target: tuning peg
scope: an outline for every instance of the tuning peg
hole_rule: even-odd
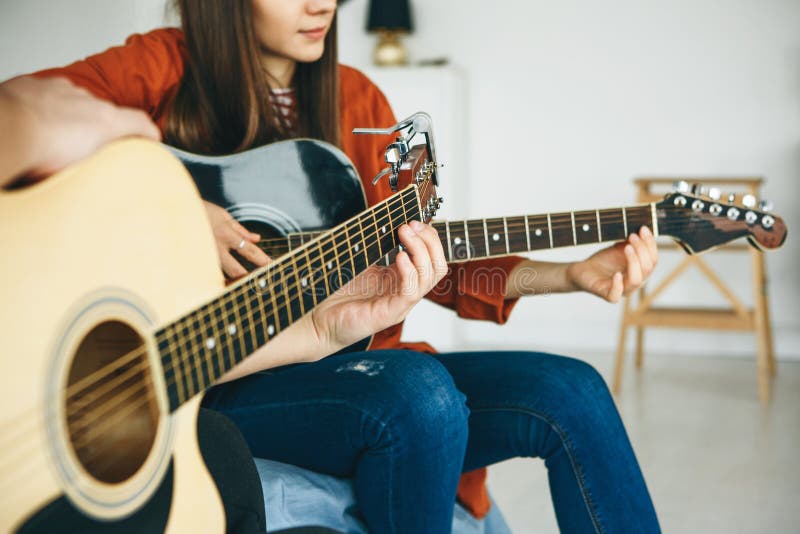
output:
[[[685,193],[689,192],[690,188],[689,183],[683,180],[678,180],[680,181],[675,181],[673,184],[673,191],[681,193]]]
[[[759,202],[759,210],[764,212],[768,212],[773,211],[774,207],[772,202],[768,200],[763,200]]]
[[[747,194],[742,197],[742,205],[748,208],[754,208],[756,205],[756,197],[750,194]]]
[[[711,187],[708,192],[708,196],[713,200],[718,201],[721,197],[721,191],[719,188],[715,187]]]
[[[736,202],[736,194],[734,193],[729,193],[728,198],[728,202],[731,204],[735,204]]]

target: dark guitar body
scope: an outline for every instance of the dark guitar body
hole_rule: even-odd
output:
[[[148,502],[134,513],[126,518],[112,522],[99,520],[89,517],[76,508],[66,496],[61,496],[33,514],[15,533],[20,534],[50,534],[57,532],[88,534],[138,534],[144,532],[164,532],[168,522],[173,495],[173,465],[171,464],[158,488]]]
[[[272,144],[228,156],[202,156],[170,148],[189,170],[203,199],[223,207],[237,220],[250,230],[259,233],[263,239],[281,237],[291,239],[292,234],[325,230],[333,227],[367,209],[366,200],[359,176],[351,161],[342,151],[327,143],[309,139],[297,139]],[[347,348],[347,352],[366,350],[372,338],[368,338]],[[266,248],[267,253],[275,257],[288,250]],[[254,267],[238,257],[248,269]]]

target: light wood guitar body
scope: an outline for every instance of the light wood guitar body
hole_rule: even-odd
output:
[[[164,377],[153,339],[155,328],[219,294],[224,285],[213,239],[198,193],[183,166],[161,146],[136,139],[114,143],[91,158],[34,186],[12,191],[0,191],[0,337],[3,343],[0,396],[0,532],[61,531],[66,525],[47,526],[37,515],[44,507],[64,497],[85,516],[97,522],[106,533],[150,503],[159,487],[166,491],[169,509],[164,530],[178,533],[223,532],[225,525],[222,503],[201,456],[195,436],[199,394],[171,414],[165,393]],[[127,356],[130,364],[106,375],[110,363]],[[143,340],[146,348],[132,360],[129,355]]]

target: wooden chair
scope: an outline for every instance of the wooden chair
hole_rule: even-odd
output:
[[[644,331],[646,327],[691,328],[699,329],[753,331],[756,339],[757,369],[759,396],[762,404],[768,403],[770,396],[771,378],[776,374],[776,369],[767,299],[767,285],[764,254],[746,243],[734,243],[717,249],[713,254],[749,253],[751,257],[752,279],[752,288],[754,292],[754,306],[750,309],[732,292],[706,262],[703,255],[688,255],[650,292],[643,286],[638,292],[638,302],[634,305],[632,296],[625,299],[612,387],[614,394],[619,393],[622,379],[626,348],[626,341],[629,328],[635,328],[635,364],[637,369],[642,368]],[[719,290],[731,307],[725,308],[705,308],[663,307],[653,305],[658,296],[691,266],[696,267]],[[639,178],[635,180],[638,202],[653,202],[661,199],[667,186],[680,179],[715,187],[728,191],[740,191],[757,197],[764,178],[756,177],[737,178]],[[659,243],[659,250],[680,249],[676,243]]]

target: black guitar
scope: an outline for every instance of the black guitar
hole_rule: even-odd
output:
[[[434,222],[449,262],[457,262],[546,249],[622,240],[647,225],[655,234],[673,237],[688,253],[698,253],[743,237],[761,249],[773,249],[783,245],[788,231],[783,220],[769,212],[765,204],[759,210],[753,197],[728,197],[724,203],[719,192],[683,183],[659,202],[615,208],[494,218]],[[261,248],[274,259],[315,238],[324,230],[365,209],[365,195],[353,165],[341,151],[325,143],[306,139],[281,142],[229,156],[207,157],[175,151],[190,171],[204,199],[224,207],[245,226],[262,235]]]

